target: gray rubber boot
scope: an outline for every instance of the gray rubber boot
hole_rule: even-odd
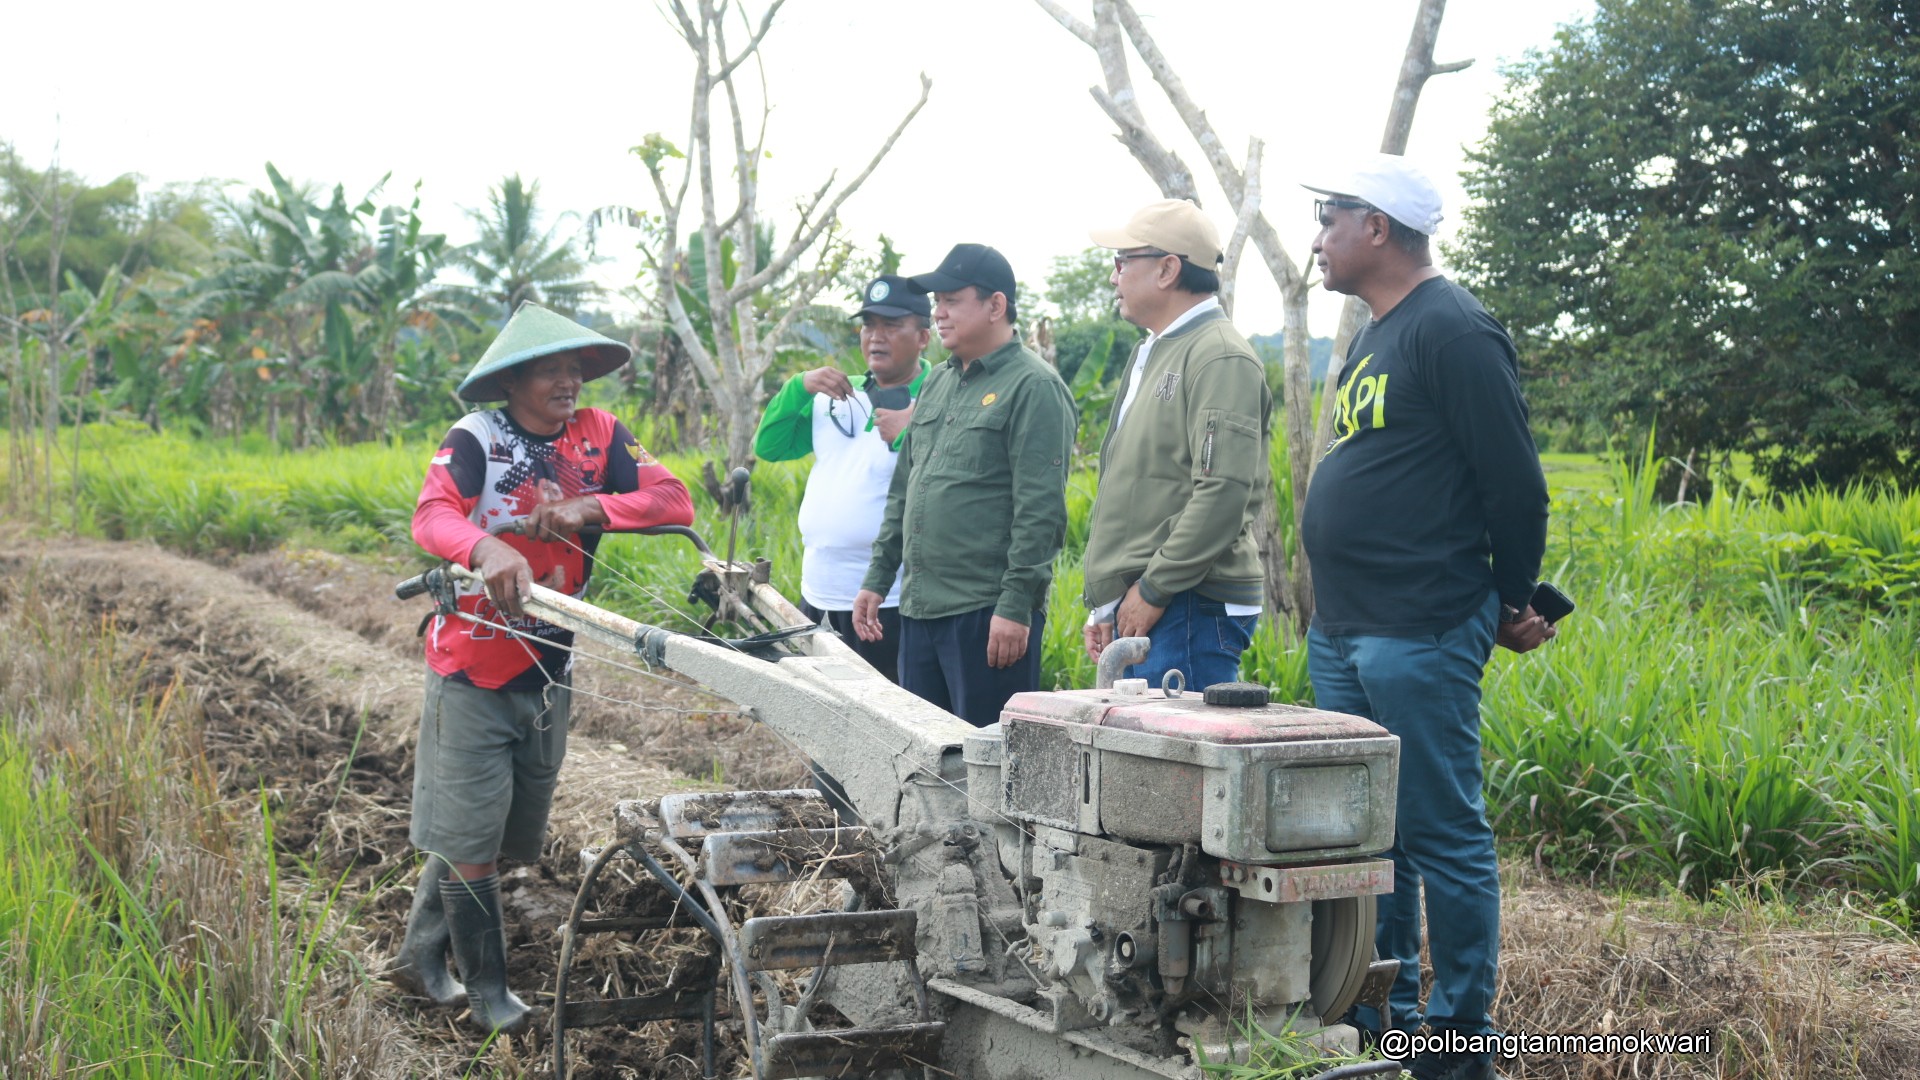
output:
[[[466,985],[472,1022],[484,1031],[515,1035],[525,1031],[529,1024],[529,1008],[508,989],[505,939],[503,933],[497,873],[465,882],[456,877],[443,880],[440,887],[452,949],[461,979]]]
[[[467,1000],[466,990],[449,972],[450,937],[439,883],[449,871],[449,864],[436,856],[429,856],[416,887],[404,938],[395,963],[387,973],[388,980],[407,992],[425,997],[442,1007],[463,1006]]]

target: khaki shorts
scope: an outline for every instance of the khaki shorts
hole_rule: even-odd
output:
[[[536,862],[542,852],[552,796],[565,752],[570,704],[570,679],[564,676],[540,690],[486,690],[427,671],[423,712],[416,753],[410,838],[415,847],[455,863],[486,864],[503,857],[523,862]]]

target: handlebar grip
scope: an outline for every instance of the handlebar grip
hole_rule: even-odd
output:
[[[678,525],[658,525],[635,530],[640,535],[676,535],[685,537],[692,543],[700,554],[709,558],[713,557],[713,553],[702,537],[690,527]]]
[[[715,555],[701,536],[690,527],[677,525],[659,525],[632,530],[617,530],[596,526],[584,526],[578,535],[585,537],[634,534],[643,535],[675,535],[687,538],[703,556],[711,558]],[[488,534],[495,537],[505,534],[520,534],[524,519],[511,519],[488,526]]]
[[[395,588],[395,595],[398,600],[408,600],[427,593],[430,588],[428,577],[436,571],[429,571],[400,582]]]
[[[523,527],[525,519],[517,518],[493,524],[487,528],[488,535],[496,537],[506,534],[524,535]],[[587,537],[598,536],[608,531],[599,526],[591,525],[582,527],[576,535]]]

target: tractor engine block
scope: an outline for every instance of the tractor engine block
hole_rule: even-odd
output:
[[[1177,1028],[1212,1045],[1248,1015],[1275,1029],[1333,1023],[1357,994],[1370,960],[1372,896],[1392,889],[1392,863],[1370,857],[1392,845],[1399,740],[1363,718],[1267,703],[1264,687],[1225,683],[1201,695],[1175,695],[1124,680],[1116,689],[1024,693],[1010,700],[999,724],[970,735],[963,746],[974,818],[995,825],[1000,862],[1022,900],[1030,964],[1061,1028],[1105,1026],[1117,1034]],[[1323,957],[1334,934],[1361,941],[1367,951]]]

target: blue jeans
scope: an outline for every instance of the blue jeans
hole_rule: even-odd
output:
[[[1395,892],[1379,898],[1376,945],[1380,954],[1401,961],[1390,995],[1390,1026],[1370,1006],[1357,1009],[1358,1022],[1374,1030],[1418,1028],[1422,1023],[1475,1035],[1493,1031],[1489,1010],[1497,979],[1499,931],[1499,879],[1493,837],[1484,812],[1479,708],[1482,675],[1494,643],[1500,601],[1492,593],[1477,613],[1444,634],[1405,638],[1325,635],[1316,627],[1309,632],[1309,672],[1318,708],[1364,716],[1401,738],[1395,843],[1388,853],[1395,866]],[[1421,899],[1423,888],[1434,982],[1424,1014],[1420,1005]]]
[[[1149,632],[1150,651],[1146,661],[1128,667],[1122,677],[1147,679],[1151,687],[1159,687],[1166,672],[1176,668],[1184,674],[1187,688],[1197,691],[1215,683],[1238,681],[1240,657],[1248,646],[1258,615],[1228,616],[1223,603],[1202,597],[1191,589],[1173,595],[1162,615]]]

